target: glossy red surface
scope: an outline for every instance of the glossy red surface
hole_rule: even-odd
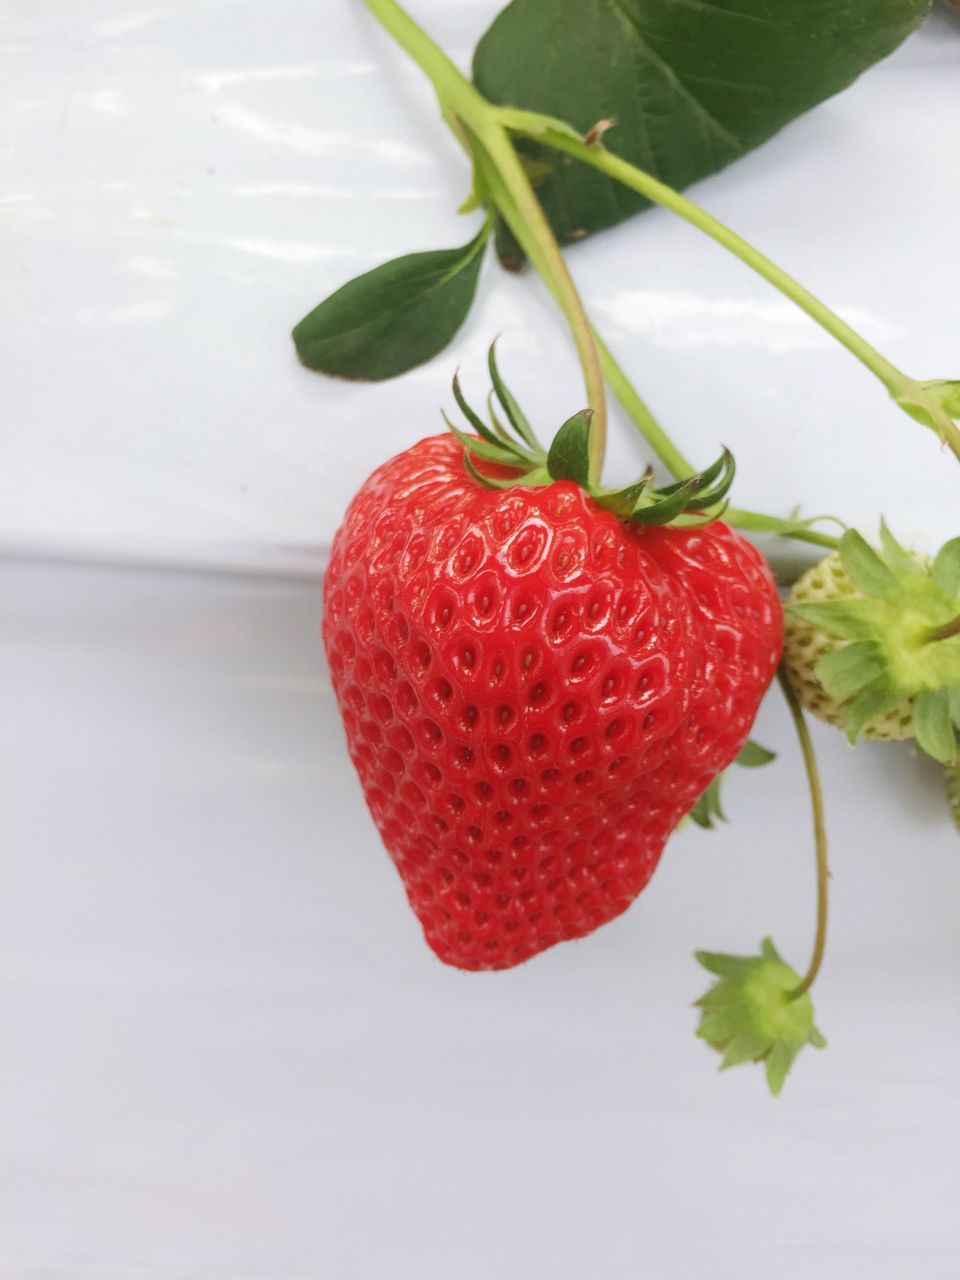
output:
[[[560,941],[584,935],[623,911],[648,883],[672,830],[714,776],[730,763],[743,743],[780,658],[782,611],[768,568],[757,550],[720,521],[699,529],[627,527],[571,483],[491,492],[466,473],[460,448],[448,434],[423,441],[378,469],[358,492],[336,537],[325,583],[324,640],[349,747],[370,810],[433,950],[443,961],[467,969],[509,968]]]

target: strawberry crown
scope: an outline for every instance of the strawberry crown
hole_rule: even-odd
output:
[[[905,549],[882,522],[880,551],[874,550],[856,530],[848,530],[841,539],[838,553],[856,592],[844,598],[816,603],[791,602],[787,607],[795,616],[845,642],[824,655],[815,666],[815,674],[827,693],[841,701],[849,700],[845,726],[850,741],[856,743],[870,719],[912,702],[914,731],[919,748],[945,765],[957,760],[957,732],[960,728],[960,537],[947,542],[931,562]]]
[[[652,525],[708,523],[722,516],[735,473],[735,461],[727,448],[710,468],[663,487],[654,487],[651,467],[634,484],[613,491],[591,483],[589,475],[589,441],[593,410],[583,409],[562,423],[549,448],[545,451],[498,370],[494,345],[489,348],[488,363],[493,389],[487,401],[491,427],[473,410],[464,397],[456,374],[452,386],[455,401],[477,436],[466,435],[443,413],[445,423],[464,449],[464,461],[469,472],[481,485],[498,490],[519,486],[535,487],[565,480],[576,482],[598,503],[626,522]],[[478,468],[484,461],[517,473],[507,478],[487,475]],[[506,424],[497,413],[495,402],[499,402]]]

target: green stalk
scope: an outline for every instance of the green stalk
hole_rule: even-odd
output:
[[[678,215],[723,246],[792,301],[838,341],[881,381],[901,407],[919,409],[960,461],[960,429],[939,402],[928,394],[921,384],[898,369],[824,303],[757,249],[710,214],[659,180],[599,145],[588,145],[560,121],[510,108],[501,111],[501,117],[511,129],[583,162]]]
[[[599,483],[606,438],[605,379],[655,453],[678,480],[696,471],[661,427],[589,321],[556,240],[514,148],[509,132],[518,116],[527,119],[527,113],[508,113],[485,100],[435,43],[394,0],[362,0],[382,25],[427,75],[436,90],[444,119],[473,159],[484,192],[501,213],[524,252],[560,306],[570,326],[583,369],[588,402],[594,413],[590,436],[592,482]],[[803,523],[732,507],[724,516],[733,525],[748,530],[778,534],[820,546],[836,548],[836,538],[810,530]]]
[[[439,97],[442,110],[455,116],[485,151],[512,205],[511,229],[525,247],[535,245],[540,268],[568,322],[581,364],[588,403],[593,412],[590,434],[591,479],[599,483],[606,443],[605,383],[590,323],[561,251],[506,130],[497,117],[496,111],[473,87],[435,42],[412,19],[395,0],[363,0],[369,10],[429,77]]]
[[[791,999],[796,999],[809,991],[818,976],[825,952],[828,916],[828,892],[829,882],[828,849],[822,792],[817,764],[812,742],[803,712],[796,694],[782,666],[778,672],[778,678],[793,721],[800,745],[808,782],[814,826],[817,884],[817,907],[816,930],[813,953],[805,975],[798,986],[790,993]]]

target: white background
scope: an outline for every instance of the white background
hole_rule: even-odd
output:
[[[467,975],[442,967],[427,950],[365,812],[345,752],[319,649],[317,570],[346,500],[370,467],[436,426],[455,363],[480,391],[485,344],[502,330],[504,363],[541,425],[565,417],[582,396],[565,337],[533,283],[486,270],[477,309],[453,349],[425,370],[378,388],[328,383],[296,365],[287,329],[341,280],[395,253],[466,240],[470,221],[453,215],[467,180],[424,86],[353,0],[159,0],[128,9],[98,0],[0,0],[0,539],[0,1030],[0,1280],[557,1280],[717,1279],[955,1280],[958,1270],[960,846],[945,817],[936,768],[900,747],[846,748],[839,734],[817,725],[832,839],[834,921],[816,1009],[830,1049],[804,1055],[776,1104],[750,1068],[722,1075],[695,1036],[696,947],[751,950],[766,931],[802,966],[814,917],[812,855],[799,761],[780,702],[770,698],[755,732],[781,755],[762,775],[739,771],[727,786],[728,827],[679,833],[642,900],[604,930],[503,975]],[[881,511],[923,546],[956,532],[956,468],[853,361],[693,231],[654,212],[575,249],[571,265],[619,355],[690,453],[707,460],[723,440],[740,456],[740,502],[785,511],[795,502],[870,522]],[[919,376],[960,376],[956,236],[960,28],[943,13],[885,65],[694,194],[848,314],[894,359]],[[418,0],[413,10],[463,62],[496,4]],[[611,454],[612,475],[643,457],[623,425]]]

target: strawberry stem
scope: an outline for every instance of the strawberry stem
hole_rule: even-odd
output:
[[[938,627],[931,629],[927,634],[925,638],[925,643],[930,643],[945,640],[960,635],[960,616]]]
[[[510,108],[503,110],[510,129],[578,159],[683,218],[724,247],[779,290],[843,345],[885,385],[894,399],[909,412],[921,410],[922,420],[932,426],[960,461],[960,430],[942,404],[919,383],[897,368],[825,304],[759,250],[700,207],[665,184],[600,145],[588,145],[560,121]]]
[[[599,484],[605,449],[606,433],[605,383],[591,326],[579,295],[556,240],[505,127],[500,123],[495,109],[483,98],[440,48],[395,0],[362,0],[383,26],[417,63],[435,86],[445,118],[459,120],[469,137],[476,162],[484,155],[490,163],[481,165],[487,182],[494,178],[509,201],[500,207],[515,236],[533,261],[530,251],[535,245],[537,265],[568,321],[581,364],[588,403],[593,412],[590,440],[591,480]]]
[[[801,748],[809,789],[814,828],[817,882],[817,909],[816,930],[813,953],[807,970],[799,985],[791,993],[791,999],[795,1000],[807,993],[815,982],[822,964],[826,944],[828,913],[828,886],[829,882],[828,849],[821,784],[815,754],[803,710],[782,666],[778,671],[778,679],[790,712]]]
[[[439,97],[442,116],[473,160],[476,176],[484,195],[497,208],[567,318],[583,369],[588,402],[594,413],[590,434],[590,483],[599,485],[606,440],[605,380],[658,457],[679,481],[697,472],[662,428],[590,323],[559,247],[513,145],[510,130],[515,127],[509,112],[488,102],[396,0],[362,0],[374,16],[429,77]],[[836,548],[837,539],[810,529],[808,523],[730,507],[724,515],[728,522],[743,529],[777,534],[816,545]],[[522,120],[529,113],[513,113]]]

